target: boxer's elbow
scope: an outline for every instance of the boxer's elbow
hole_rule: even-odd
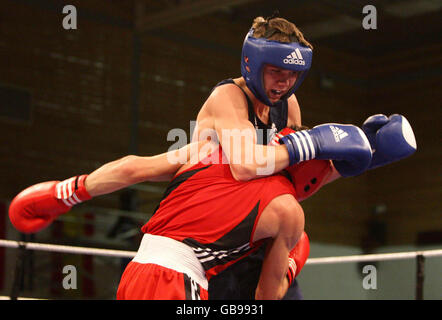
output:
[[[124,157],[119,160],[119,164],[116,168],[116,175],[119,176],[122,181],[127,181],[127,183],[133,184],[142,181],[144,178],[145,173],[141,169],[140,171],[138,163],[141,157],[133,155],[129,155]]]
[[[256,171],[257,172],[255,167],[250,165],[240,165],[230,164],[230,168],[233,178],[238,181],[245,182],[253,179],[257,177]]]
[[[274,166],[261,166],[257,164],[241,165],[232,165],[231,163],[230,167],[232,175],[235,180],[245,182],[253,179],[262,178],[274,174],[275,170]]]

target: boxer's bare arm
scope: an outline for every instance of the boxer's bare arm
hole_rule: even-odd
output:
[[[260,279],[255,292],[255,300],[279,300],[283,298],[287,291],[288,287],[287,270],[288,272],[288,256],[289,252],[288,245],[280,236],[275,239],[272,239],[270,244],[268,245],[264,261],[262,267]]]
[[[288,152],[285,146],[269,146],[257,144],[256,130],[248,120],[247,105],[244,95],[238,87],[234,85],[224,85],[217,88],[208,99],[204,108],[209,109],[213,120],[213,125],[224,152],[229,161],[232,174],[236,180],[245,181],[255,178],[269,175],[278,172],[288,166],[289,162]]]
[[[184,164],[187,163],[194,153],[199,151],[207,142],[203,141],[189,144],[178,150],[171,151],[158,155],[145,157],[130,155],[106,164],[89,174],[85,182],[85,186],[90,195],[93,197],[113,192],[137,183],[145,181],[169,181]]]
[[[255,232],[254,239],[267,238],[272,238],[271,242],[268,246],[262,267],[258,284],[255,293],[255,298],[259,300],[268,299],[280,299],[285,295],[288,288],[287,272],[288,270],[288,256],[290,251],[295,245],[302,233],[304,228],[304,213],[302,208],[292,195],[284,194],[272,200],[262,213]]]

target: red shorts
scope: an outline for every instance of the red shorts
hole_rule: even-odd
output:
[[[142,240],[138,251],[134,258],[127,266],[121,278],[117,293],[117,300],[208,300],[208,284],[204,270],[195,255],[194,251],[188,246],[183,243],[167,237],[145,234]]]
[[[117,300],[208,300],[208,292],[192,279],[183,273],[154,264],[144,264],[131,261],[126,268],[123,274],[118,288],[117,295]]]

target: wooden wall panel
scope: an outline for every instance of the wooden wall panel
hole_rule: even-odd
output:
[[[30,123],[18,124],[8,119],[0,118],[2,142],[1,155],[2,159],[0,197],[5,199],[10,198],[24,187],[43,180],[66,178],[70,175],[93,171],[99,164],[115,159],[127,153],[129,137],[129,109],[131,89],[130,74],[132,39],[131,30],[89,19],[79,20],[78,30],[63,30],[62,25],[63,14],[52,9],[62,7],[60,2],[48,7],[11,2],[8,3],[8,15],[3,15],[0,24],[0,83],[7,86],[27,89],[31,94],[32,119]],[[79,17],[86,12],[81,9],[93,10],[91,1],[88,9],[78,5]]]

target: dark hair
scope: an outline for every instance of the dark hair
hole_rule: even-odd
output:
[[[291,129],[295,131],[307,130],[311,128],[308,127],[303,125],[299,126],[293,125],[289,127]]]
[[[287,43],[294,42],[298,42],[312,49],[313,47],[304,37],[302,33],[296,26],[296,25],[283,18],[279,17],[275,17],[275,14],[270,17],[266,19],[260,16],[255,18],[253,22],[252,27],[254,31],[253,36],[257,38],[265,38],[269,40],[273,40]]]

